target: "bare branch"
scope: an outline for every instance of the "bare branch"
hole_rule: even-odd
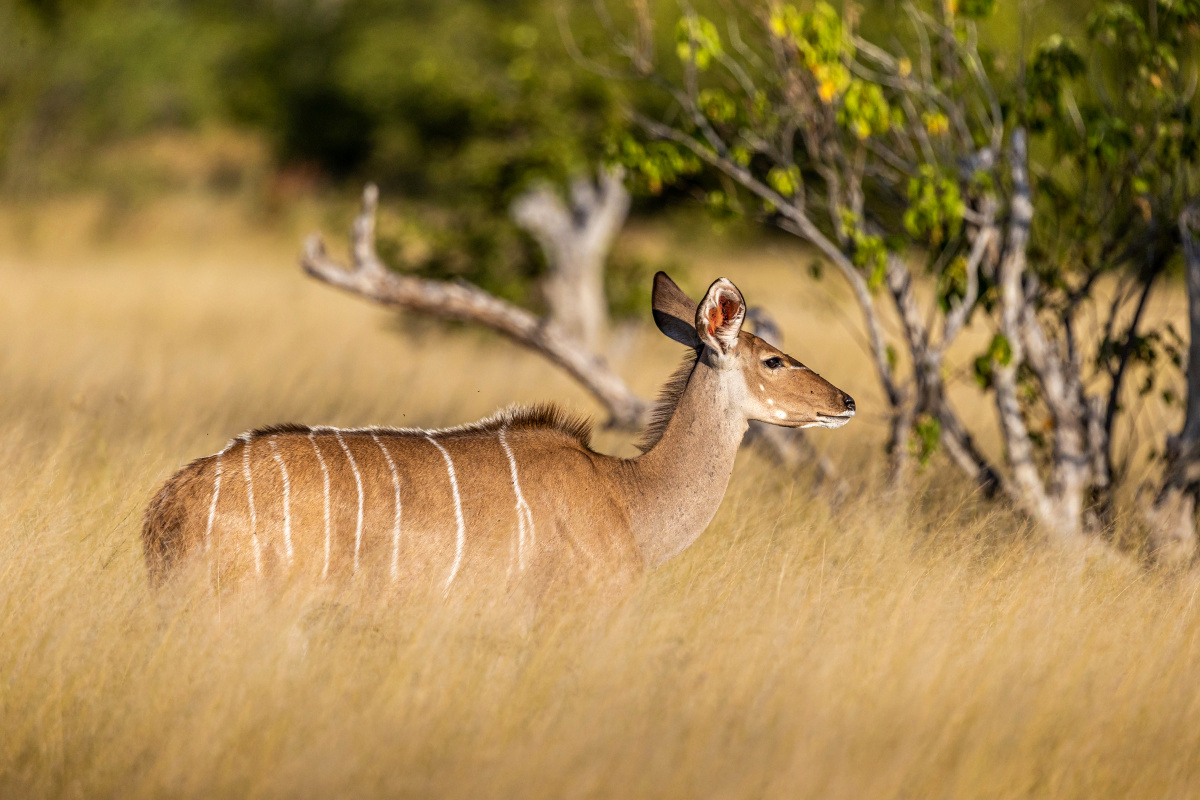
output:
[[[891,292],[915,361],[919,365],[925,358],[928,342],[927,331],[913,289],[911,274],[903,259],[897,254],[888,252],[886,267],[886,281]]]
[[[570,205],[549,185],[538,186],[517,197],[511,208],[512,219],[536,239],[544,252],[549,269],[545,285],[546,296],[551,308],[551,319],[564,331],[595,352],[602,347],[608,318],[604,284],[604,267],[608,252],[624,224],[630,205],[630,196],[623,183],[623,168],[601,170],[597,183],[580,175],[570,184]]]
[[[569,56],[582,68],[605,79],[616,81],[624,80],[635,76],[625,75],[585,56],[578,46],[574,38],[567,15],[566,6],[560,6],[556,11],[556,19],[560,33],[560,37]],[[613,39],[617,47],[636,64],[631,54],[625,51],[626,49],[618,39]]]
[[[1137,330],[1147,306],[1148,299],[1155,282],[1156,273],[1146,278],[1142,286],[1133,316],[1125,333],[1124,340],[1118,359],[1118,366],[1112,373],[1108,400],[1103,425],[1106,438],[1111,438],[1116,418],[1121,392],[1128,366],[1133,354],[1137,335]]]
[[[964,326],[978,298],[979,282],[979,268],[984,258],[993,247],[999,236],[995,223],[996,203],[994,197],[988,196],[982,202],[982,220],[965,267],[967,284],[964,296],[947,314],[944,322],[942,338],[937,350],[940,358],[951,345]]]
[[[999,472],[983,454],[975,443],[973,438],[951,407],[942,390],[938,395],[937,407],[932,411],[941,426],[941,441],[951,459],[975,484],[979,486],[987,497],[1002,493],[1012,494],[1012,491]]]
[[[992,135],[991,146],[995,151],[1000,149],[1004,129],[1002,109],[999,99],[979,55],[977,29],[973,22],[967,25],[967,36],[965,42],[960,42],[955,32],[933,17],[910,2],[905,2],[905,9],[913,20],[919,35],[923,38],[926,29],[935,31],[943,41],[952,45],[957,55],[965,64],[986,96],[992,120]]]
[[[727,19],[727,27],[731,44],[738,53],[753,67],[762,69],[763,64],[762,60],[743,40],[740,33],[740,28],[737,22],[736,16],[730,14]]]
[[[930,414],[938,420],[941,428],[941,440],[952,460],[959,467],[990,496],[1003,488],[1003,481],[998,472],[978,448],[946,398],[945,385],[940,368],[944,350],[933,348],[912,287],[911,273],[902,258],[890,253],[887,264],[887,282],[902,323],[912,359],[917,387],[917,398],[912,414]],[[899,420],[892,436],[897,440],[902,434]],[[903,443],[895,440],[893,449]]]
[[[314,235],[307,240],[301,260],[302,267],[311,276],[330,285],[382,305],[413,311],[439,318],[469,322],[487,327],[540,354],[564,370],[593,395],[609,414],[608,426],[635,429],[643,420],[647,407],[607,365],[603,358],[588,350],[566,335],[553,323],[492,295],[469,283],[422,279],[388,270],[375,255],[373,234],[378,192],[372,184],[364,190],[362,211],[354,222],[352,247],[353,265],[349,270],[327,256],[320,235]]]
[[[1026,134],[1023,128],[1017,128],[1012,135],[1011,167],[1014,191],[1006,252],[999,266],[1001,332],[1008,341],[1011,355],[1006,363],[997,360],[993,362],[993,378],[998,412],[1012,470],[1018,502],[1040,522],[1053,521],[1051,503],[1033,458],[1033,448],[1018,400],[1016,372],[1023,357],[1021,323],[1025,302],[1021,281],[1026,265],[1026,252],[1034,212],[1027,170]]]

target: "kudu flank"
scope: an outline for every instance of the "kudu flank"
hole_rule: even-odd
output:
[[[448,593],[466,574],[544,586],[555,578],[629,579],[687,549],[707,526],[721,503],[749,419],[792,427],[841,427],[855,414],[854,400],[806,367],[742,328],[746,302],[728,279],[714,281],[698,306],[661,271],[654,278],[653,314],[660,331],[691,349],[689,357],[665,388],[641,443],[642,455],[631,460],[603,455],[590,449],[590,425],[549,406],[510,409],[473,424],[442,430],[278,426],[242,434],[217,454],[193,461],[168,480],[148,506],[142,542],[152,581],[156,585],[188,563],[205,564],[217,586],[248,576],[303,575],[387,582],[419,582]]]

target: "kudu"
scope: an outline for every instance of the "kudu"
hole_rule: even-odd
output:
[[[277,426],[242,434],[218,453],[192,462],[168,480],[151,502],[144,522],[143,547],[152,582],[157,585],[187,562],[206,564],[218,587],[246,575],[290,575],[427,585],[446,594],[469,575],[544,584],[555,576],[587,575],[600,580],[626,580],[671,558],[693,543],[714,517],[725,492],[749,419],[792,427],[841,427],[856,413],[853,399],[794,359],[742,329],[746,303],[732,281],[717,279],[698,306],[661,271],[653,281],[653,316],[662,333],[690,348],[689,357],[664,388],[640,447],[643,455],[630,459],[602,455],[589,448],[590,425],[550,406],[510,409],[473,424],[442,430]]]

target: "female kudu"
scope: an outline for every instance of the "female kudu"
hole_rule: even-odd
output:
[[[653,281],[653,316],[662,333],[692,349],[688,359],[667,384],[641,444],[643,454],[633,460],[602,455],[589,448],[590,425],[549,406],[507,410],[477,423],[443,430],[278,426],[242,434],[218,453],[192,462],[173,476],[153,498],[144,520],[143,547],[152,581],[157,584],[196,555],[208,563],[219,583],[245,575],[307,574],[324,578],[355,575],[371,580],[427,581],[446,593],[465,576],[497,575],[544,582],[551,574],[580,571],[601,578],[627,578],[667,560],[691,545],[711,521],[721,502],[749,419],[791,427],[841,427],[856,413],[853,399],[794,359],[742,329],[746,302],[728,279],[714,281],[698,307],[661,271]]]

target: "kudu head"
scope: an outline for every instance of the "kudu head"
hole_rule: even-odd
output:
[[[674,340],[695,348],[702,362],[726,375],[735,398],[740,398],[745,419],[798,428],[811,427],[839,428],[855,415],[855,400],[810,369],[760,338],[742,329],[746,306],[741,292],[727,278],[719,278],[710,287],[698,306],[662,271],[654,277],[652,306],[655,322],[663,333]]]

